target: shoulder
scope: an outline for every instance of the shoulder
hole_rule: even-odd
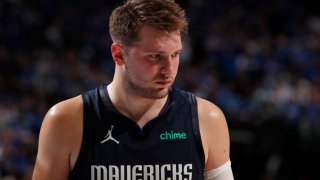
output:
[[[72,146],[74,136],[79,134],[82,127],[80,122],[82,119],[83,106],[83,102],[81,96],[75,97],[58,103],[49,109],[43,121],[40,133],[40,135],[51,141],[64,146],[59,146],[67,148],[71,151],[72,147],[68,147],[69,145]]]
[[[219,123],[217,124],[226,122],[225,121],[225,117],[223,112],[218,106],[207,100],[197,97],[197,101],[199,117],[202,123],[214,123],[212,124]]]
[[[62,125],[67,125],[65,126],[76,122],[74,122],[77,116],[79,116],[79,112],[82,112],[83,108],[83,102],[81,96],[77,96],[77,97],[72,98],[58,103],[51,107],[47,113],[46,115],[43,123],[51,124],[53,125],[57,125],[61,124]]]
[[[201,98],[197,98],[198,109],[199,123],[201,136],[206,160],[206,164],[205,168],[206,170],[215,168],[219,166],[225,162],[229,159],[229,146],[230,142],[229,137],[229,133],[227,123],[225,116],[223,112],[219,107],[207,100]]]
[[[50,176],[53,179],[66,179],[69,173],[69,171],[73,166],[78,154],[81,145],[82,137],[82,110],[83,104],[81,96],[78,96],[61,102],[53,106],[47,113],[43,121],[40,132],[38,150],[37,157],[34,170],[33,179],[45,179]]]
[[[223,112],[218,106],[207,100],[201,98],[197,98],[198,113],[199,121],[200,128],[202,132],[201,133],[205,136],[210,137],[210,139],[215,138],[219,139],[218,138],[222,136],[225,136],[228,131],[227,122],[225,116]]]
[[[82,110],[83,106],[83,101],[81,95],[74,97],[60,102],[51,107],[48,112],[46,116],[54,118],[62,118],[67,117]]]

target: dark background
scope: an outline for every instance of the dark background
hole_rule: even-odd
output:
[[[185,8],[190,23],[188,36],[184,39],[184,49],[181,59],[180,73],[177,78],[175,86],[192,92],[217,104],[225,113],[230,130],[231,142],[231,160],[235,179],[254,180],[300,180],[319,179],[320,141],[320,19],[316,1],[264,0],[260,1],[214,0],[179,0],[180,5]],[[30,179],[36,155],[39,131],[43,117],[50,107],[61,100],[72,97],[106,82],[111,82],[114,66],[110,53],[110,38],[108,34],[108,17],[115,6],[123,2],[115,0],[101,1],[71,0],[0,0],[0,179]]]

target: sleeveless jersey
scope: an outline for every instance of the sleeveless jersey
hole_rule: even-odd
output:
[[[159,115],[150,121],[141,128],[133,121],[115,109],[111,101],[107,91],[107,85],[103,85],[98,88],[87,92],[82,95],[84,106],[83,135],[81,148],[75,165],[69,176],[70,180],[153,180],[203,180],[204,158],[204,154],[200,135],[197,110],[197,103],[194,95],[184,91],[172,88],[169,92],[169,97],[163,109]]]

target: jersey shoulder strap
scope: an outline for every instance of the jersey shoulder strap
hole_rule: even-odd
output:
[[[201,154],[201,162],[203,166],[205,163],[205,158],[202,141],[201,138],[200,130],[199,125],[198,108],[197,104],[197,100],[196,96],[192,93],[189,92],[189,99],[191,106],[191,116],[193,132],[195,139],[196,146],[198,150]]]

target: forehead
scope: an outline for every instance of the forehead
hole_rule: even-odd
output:
[[[143,50],[148,51],[166,51],[164,52],[171,51],[177,51],[181,49],[182,49],[181,36],[179,30],[168,32],[152,27],[148,26],[147,26],[142,26],[139,32],[139,37],[138,41],[134,42],[132,46],[140,48]]]

